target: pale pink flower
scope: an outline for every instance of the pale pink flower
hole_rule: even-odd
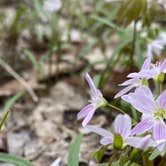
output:
[[[114,134],[112,132],[106,130],[98,127],[97,126],[93,126],[89,125],[86,127],[89,131],[93,132],[101,136],[103,138],[100,141],[100,143],[104,145],[113,144],[114,142],[114,135],[115,134],[119,134],[123,140],[123,147],[127,145],[131,145],[130,146],[142,149],[145,149],[147,146],[150,140],[151,136],[149,135],[148,135],[144,137],[139,137],[133,136],[131,135],[132,127],[131,119],[127,114],[123,115],[119,114],[116,118],[114,124]]]
[[[148,73],[146,72],[149,71],[150,68],[151,58],[148,57],[144,62],[144,64],[142,66],[141,70],[138,72],[131,73],[127,76],[129,79],[121,84],[118,85],[120,86],[124,86],[125,88],[121,90],[121,91],[116,94],[114,98],[117,98],[122,96],[127,93],[131,90],[138,87],[143,85],[143,79],[149,80],[148,79],[152,76]]]
[[[121,98],[128,102],[137,110],[142,113],[142,119],[140,123],[139,123],[132,129],[131,134],[133,135],[138,134],[142,134],[148,131],[152,131],[155,141],[159,141],[164,140],[166,139],[166,126],[164,121],[166,120],[166,90],[162,92],[162,94],[156,99],[154,99],[153,95],[150,89],[146,86],[142,86],[142,87],[137,88],[134,93],[131,93],[127,95],[125,95]]]
[[[89,85],[91,92],[91,97],[90,104],[89,104],[82,109],[77,115],[77,119],[79,120],[84,118],[83,123],[82,121],[82,126],[85,127],[89,122],[92,118],[96,110],[97,109],[105,104],[104,102],[106,101],[103,97],[103,96],[100,90],[96,88],[96,87],[93,81],[88,73],[85,76],[86,79]]]

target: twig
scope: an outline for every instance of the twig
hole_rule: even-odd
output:
[[[31,86],[20,76],[7,64],[4,60],[0,59],[0,65],[10,74],[19,82],[20,82],[20,85],[21,83],[30,95],[31,95],[32,99],[36,102],[38,101],[38,97],[37,96],[34,92]]]

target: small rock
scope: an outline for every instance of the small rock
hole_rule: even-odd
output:
[[[8,133],[7,136],[7,144],[9,153],[19,155],[19,156],[23,155],[23,148],[26,142],[30,140],[28,133],[24,131],[23,131],[19,133]]]
[[[60,166],[61,160],[63,159],[59,158],[55,160],[51,165],[52,166]]]
[[[29,141],[28,144],[27,142],[24,148],[24,153],[25,157],[29,160],[33,160],[39,156],[43,151],[44,150],[44,146],[41,144],[36,140],[32,141]]]

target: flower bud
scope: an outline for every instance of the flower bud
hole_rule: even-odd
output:
[[[160,73],[157,78],[157,82],[162,83],[163,83],[165,75],[164,73]]]
[[[117,134],[114,135],[114,140],[113,144],[114,148],[118,150],[122,150],[123,146],[123,137],[122,139],[121,135]]]

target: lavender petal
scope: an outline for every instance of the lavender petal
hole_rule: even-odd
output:
[[[117,98],[122,96],[130,91],[134,86],[132,85],[130,86],[128,86],[120,91],[120,92],[117,93],[114,98]]]
[[[151,59],[151,57],[147,57],[144,62],[141,68],[141,71],[150,69]]]
[[[88,73],[85,74],[85,79],[86,79],[88,83],[93,95],[97,94],[96,93],[97,88],[96,87],[92,79]]]
[[[161,95],[157,98],[157,101],[160,105],[162,107],[165,109],[166,109],[166,90],[164,90]]]
[[[165,139],[166,141],[166,126],[163,121],[164,120],[159,120],[155,122],[153,131],[153,135],[155,140],[161,140]]]
[[[77,119],[79,120],[83,118],[93,109],[93,105],[91,104],[89,104],[83,108],[77,115]]]
[[[140,112],[143,113],[147,114],[151,114],[155,109],[155,102],[153,98],[153,96],[150,90],[146,86],[142,86],[142,87],[137,88],[134,93],[130,93],[129,95],[126,95],[123,99],[128,102],[136,109]]]
[[[111,137],[105,137],[101,139],[100,142],[102,145],[106,145],[114,143],[113,142],[113,138]]]
[[[87,125],[86,128],[90,131],[95,133],[103,137],[112,137],[113,139],[113,134],[110,132],[97,126],[89,125]]]
[[[85,127],[89,122],[92,118],[95,112],[95,109],[92,109],[86,116],[82,123],[82,126]]]
[[[131,132],[131,135],[140,134],[142,134],[149,130],[154,126],[154,122],[153,118],[147,118],[149,119],[145,119],[143,120],[134,127]]]
[[[160,72],[166,73],[166,58],[162,63],[160,67]]]
[[[141,149],[145,149],[148,145],[150,141],[151,137],[152,136],[148,135],[144,137],[129,137],[125,140],[127,143],[129,145],[133,147],[135,147]]]
[[[120,134],[123,138],[127,138],[130,134],[131,130],[131,119],[127,114],[123,115],[119,114],[116,118],[114,124],[114,129],[115,133]]]

